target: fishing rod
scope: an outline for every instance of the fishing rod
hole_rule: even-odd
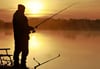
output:
[[[65,10],[69,9],[69,8],[73,7],[73,5],[77,4],[75,3],[77,2],[73,3],[65,8],[59,11],[48,18],[44,20],[40,23],[35,26],[34,28],[38,28],[38,26],[39,26],[52,18]]]
[[[34,69],[35,69],[40,66],[46,63],[59,57],[60,57],[60,54],[57,55],[57,56],[46,61],[41,63],[34,58],[33,59],[34,61],[38,63],[38,65],[34,66]]]

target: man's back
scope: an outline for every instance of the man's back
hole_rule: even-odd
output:
[[[21,13],[19,12],[21,11],[16,11],[13,17],[13,22],[14,34],[15,40],[17,38],[28,37],[29,32],[28,27],[28,21],[25,15]]]

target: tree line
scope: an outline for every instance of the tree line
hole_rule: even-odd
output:
[[[75,31],[80,30],[86,30],[99,31],[100,29],[100,19],[91,20],[89,19],[51,19],[46,22],[42,24],[38,27],[38,29],[47,30],[77,30]],[[12,29],[12,27],[13,27],[11,22],[5,22],[1,20],[0,21],[0,29]],[[29,21],[29,25],[33,26],[33,27],[45,19],[43,18],[30,18]]]

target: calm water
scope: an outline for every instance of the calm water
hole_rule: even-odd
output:
[[[40,30],[33,34],[30,34],[29,49],[29,54],[27,60],[27,66],[31,67],[31,68],[35,65],[37,65],[37,63],[32,59],[35,58],[40,62],[43,62],[56,56],[60,53],[61,55],[60,57],[45,64],[39,67],[38,69],[100,69],[100,34],[99,32],[95,32],[91,31],[85,32],[84,31],[82,32],[76,31],[78,32],[72,31],[40,31]],[[11,52],[10,50],[9,53],[13,54],[14,48],[14,42],[13,35],[12,31],[8,31],[2,32],[1,30],[0,39],[0,48],[8,47],[11,48]],[[3,53],[5,52],[0,52]]]

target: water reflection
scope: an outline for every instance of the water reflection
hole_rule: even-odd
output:
[[[48,62],[50,63],[44,65],[37,69],[68,69],[66,68],[71,69],[99,69],[100,67],[100,45],[99,47],[100,43],[100,32],[90,31],[86,32],[82,31],[81,32],[77,31],[40,31],[42,30],[39,31],[34,34],[30,34],[30,35],[29,54],[27,62],[27,65],[30,67],[32,67],[37,64],[33,61],[33,57],[37,58],[40,62],[42,62],[49,59],[50,58],[51,58],[59,53],[61,54],[61,57],[55,60],[56,61]],[[10,47],[11,49],[10,53],[12,53],[13,55],[14,45],[13,34],[7,35],[4,34],[4,32],[1,32],[0,37],[0,47]]]

